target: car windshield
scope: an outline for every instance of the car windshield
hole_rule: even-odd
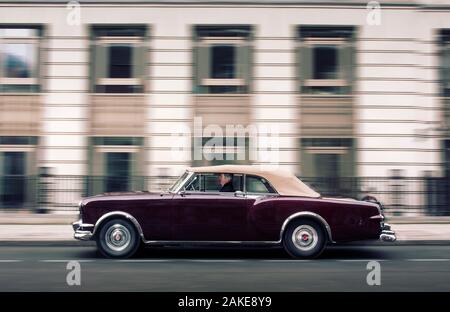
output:
[[[174,192],[183,184],[187,177],[188,177],[189,173],[187,170],[183,175],[180,176],[174,184],[170,187],[168,191],[170,192]]]

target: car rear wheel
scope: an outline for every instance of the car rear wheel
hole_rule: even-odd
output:
[[[283,244],[285,249],[292,257],[302,259],[315,258],[319,256],[325,248],[326,242],[326,234],[322,226],[318,223],[312,220],[304,219],[306,220],[297,220],[290,222],[284,232],[283,239]]]
[[[103,225],[101,227],[97,239],[97,247],[102,255],[109,258],[127,258],[133,256],[139,248],[141,243],[139,235],[133,224],[126,220],[122,219],[113,219],[108,221]]]

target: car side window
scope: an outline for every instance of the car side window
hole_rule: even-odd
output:
[[[218,176],[219,175],[215,174],[204,175],[204,188],[201,190],[204,192],[219,192],[221,187],[219,183],[218,182]]]
[[[203,174],[195,174],[187,184],[184,188],[185,191],[196,192],[216,193],[220,192],[222,187],[219,181],[219,174],[210,174],[207,173]],[[232,181],[235,191],[243,191],[243,175],[239,174],[235,174],[237,175],[233,175]]]
[[[219,182],[219,175],[221,174],[207,174],[209,175],[204,175],[204,187],[201,191],[208,192],[220,192],[222,187]],[[232,177],[232,182],[234,190],[238,191],[242,191],[243,180],[243,176],[239,174],[233,174]]]
[[[246,189],[247,193],[275,193],[275,192],[266,179],[260,177],[252,176],[247,176],[246,179]]]
[[[201,175],[195,174],[187,184],[184,188],[185,191],[200,191],[201,189]]]

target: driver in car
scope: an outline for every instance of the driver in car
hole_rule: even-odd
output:
[[[232,174],[223,174],[223,173],[218,176],[218,181],[221,186],[220,192],[235,192],[235,190],[232,181]]]

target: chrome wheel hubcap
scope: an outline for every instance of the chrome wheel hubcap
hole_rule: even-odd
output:
[[[127,248],[130,243],[131,239],[131,234],[129,230],[124,226],[121,224],[114,224],[106,231],[105,238],[106,245],[112,250],[117,251],[122,251]]]
[[[292,241],[296,247],[297,248],[303,251],[306,251],[312,249],[317,245],[318,241],[318,234],[317,232],[312,226],[308,225],[299,225],[293,232],[292,237]]]

